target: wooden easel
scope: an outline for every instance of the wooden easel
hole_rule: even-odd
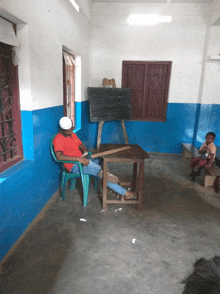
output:
[[[104,121],[100,121],[102,122],[99,122],[98,130],[97,143],[97,152],[99,152],[99,150],[101,143],[102,130],[103,130]],[[104,78],[103,81],[103,87],[111,87],[116,88],[116,86],[115,79],[107,80],[109,79]],[[124,120],[120,120],[123,132],[123,133],[125,140],[125,144],[129,144],[127,133],[125,125]]]
[[[99,152],[99,149],[101,144],[102,128],[103,130],[104,121],[100,121],[102,122],[99,122],[98,130],[97,143],[97,152]],[[125,144],[129,144],[128,138],[125,126],[124,120],[121,120],[121,122],[123,133],[125,140]]]

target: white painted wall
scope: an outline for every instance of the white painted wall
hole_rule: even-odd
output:
[[[113,3],[95,3],[92,7],[92,86],[101,86],[103,78],[115,78],[117,87],[121,87],[122,73],[122,60],[129,60],[158,61],[172,61],[171,81],[168,102],[195,103],[199,102],[200,83],[203,60],[203,55],[206,33],[206,29],[210,16],[210,11],[207,5],[179,4],[130,4],[119,3],[116,5]],[[128,24],[126,20],[131,13],[156,13],[162,15],[170,15],[174,18],[171,23],[160,24],[153,26],[132,26]]]
[[[81,11],[85,16],[87,19],[91,21],[91,1],[89,0],[75,0],[76,2],[79,6]]]
[[[220,20],[219,21],[220,15],[220,0],[216,0],[213,2],[212,9],[213,12],[211,16],[210,24],[212,24],[216,22],[220,24],[219,22]]]
[[[81,74],[82,86],[80,95],[76,95],[76,101],[83,101],[87,99],[87,86],[101,86],[103,78],[115,78],[117,87],[121,87],[122,60],[165,60],[172,61],[171,81],[169,95],[169,102],[201,103],[207,103],[212,92],[212,101],[218,103],[219,81],[219,71],[218,63],[212,63],[208,66],[203,64],[203,57],[206,33],[206,27],[210,22],[210,15],[214,21],[220,16],[219,4],[220,0],[217,1],[217,9],[210,11],[210,6],[193,4],[161,4],[95,3],[92,7],[92,27],[91,26],[91,5],[89,0],[78,0],[80,10],[79,14],[68,0],[37,0],[22,0],[18,1],[8,0],[1,0],[0,16],[5,8],[4,18],[9,15],[14,17],[14,21],[18,23],[18,36],[21,41],[19,71],[21,110],[32,110],[62,105],[63,101],[62,58],[62,46],[66,47],[80,57],[82,67]],[[126,21],[130,13],[154,13],[173,16],[173,22],[169,24],[160,24],[153,27],[132,27]],[[208,42],[208,54],[214,54],[218,49],[219,32],[214,30],[210,35]],[[90,53],[90,34],[92,28],[92,64],[90,67],[91,58]],[[204,73],[203,88],[201,84],[201,78]]]
[[[77,12],[68,0],[40,0],[36,1],[32,0],[21,0],[17,1],[9,0],[3,0],[0,5],[9,14],[16,17],[27,25],[19,25],[18,36],[21,42],[21,48],[19,54],[20,63],[19,68],[20,90],[21,110],[32,110],[57,106],[63,104],[63,88],[62,65],[62,46],[65,46],[81,57],[82,65],[81,77],[82,79],[82,86],[81,101],[86,100],[86,89],[89,85],[90,81],[90,17],[91,19],[90,8],[90,0],[83,0],[78,3],[80,7],[80,12]]]
[[[220,26],[213,26],[209,27],[209,36],[207,45],[207,49],[206,60],[204,68],[204,75],[202,95],[201,102],[203,104],[220,104],[220,59],[211,59],[212,58],[218,57],[220,58]]]

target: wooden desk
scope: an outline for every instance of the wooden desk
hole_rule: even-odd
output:
[[[138,204],[138,210],[142,209],[141,208],[142,202],[142,197],[144,177],[144,159],[148,159],[149,157],[148,153],[143,150],[139,145],[127,144],[101,144],[100,147],[99,152],[102,152],[122,147],[126,146],[130,146],[131,148],[127,150],[103,156],[103,193],[102,202],[103,210],[107,210],[107,203],[133,204]],[[137,200],[124,201],[126,200],[107,200],[107,162],[133,162],[133,181],[130,183],[119,183],[123,186],[132,185],[132,191],[136,191],[138,198]]]

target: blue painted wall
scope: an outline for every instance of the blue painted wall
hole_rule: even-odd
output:
[[[195,120],[196,118],[197,104],[169,103],[167,110],[167,118],[166,122],[128,121],[125,122],[126,128],[128,135],[129,143],[140,145],[145,151],[152,152],[177,153],[181,153],[181,143],[186,142],[192,142],[193,138]],[[96,144],[98,129],[98,123],[91,123],[89,119],[89,106],[87,101],[82,104],[82,123],[83,129],[87,128],[86,132],[81,133],[84,141],[88,148],[95,148]],[[102,143],[124,143],[124,139],[121,125],[119,121],[115,122],[105,122],[103,127],[102,138]],[[87,139],[82,135],[86,134]]]
[[[211,131],[216,133],[215,145],[220,146],[220,105],[216,104],[210,105],[212,104],[202,104],[200,107],[200,112],[197,118],[198,118],[198,130],[195,135],[195,144],[198,148],[201,144],[201,142],[204,142],[206,134]]]
[[[19,163],[0,174],[0,178],[4,179],[0,184],[0,205],[1,209],[0,218],[0,259],[3,257],[45,205],[54,193],[58,190],[59,184],[59,167],[52,160],[49,148],[49,141],[52,135],[58,133],[58,121],[63,113],[63,106],[38,110],[31,112],[21,112],[22,116],[22,131],[25,130],[25,136],[23,136],[24,152],[27,156],[28,160],[27,159]]]
[[[216,145],[220,146],[220,105],[202,105],[194,103],[169,103],[167,109],[167,117],[166,122],[130,121],[125,121],[126,128],[128,135],[129,143],[140,145],[146,152],[156,152],[177,154],[182,152],[181,144],[186,142],[192,144],[194,140],[196,146],[199,147],[205,140],[205,136],[207,132],[211,131],[215,132],[217,136],[215,142]],[[87,130],[80,133],[85,143],[88,148],[96,148],[96,144],[98,129],[98,123],[91,123],[89,119],[89,106],[87,101],[82,104],[82,127]],[[102,138],[102,143],[124,143],[124,139],[121,125],[119,121],[115,122],[105,122],[103,127]]]
[[[1,229],[0,230],[0,259],[5,255],[10,248],[17,240],[59,187],[59,167],[53,162],[49,148],[49,141],[52,135],[58,133],[58,121],[63,115],[63,106],[49,108],[38,110],[32,112],[22,111],[22,132],[25,160],[17,164],[11,168],[0,174],[0,205],[1,209],[0,218]],[[130,144],[138,144],[145,150],[149,152],[181,153],[181,143],[186,142],[193,142],[193,139],[198,148],[205,139],[205,134],[209,131],[217,132],[216,145],[220,146],[220,134],[219,130],[220,118],[220,105],[206,105],[175,103],[168,103],[167,118],[166,122],[151,122],[129,121],[125,122]],[[98,129],[98,123],[91,123],[89,117],[89,103],[87,101],[80,103],[76,103],[77,117],[77,134],[88,149],[96,148],[96,144]],[[103,128],[102,143],[124,143],[124,139],[120,122],[106,122]]]

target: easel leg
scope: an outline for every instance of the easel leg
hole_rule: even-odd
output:
[[[98,130],[97,143],[97,151],[98,153],[100,148],[101,142],[102,133],[104,122],[105,121],[100,121],[102,122],[99,122]],[[122,130],[123,128],[123,133],[125,140],[125,144],[129,144],[128,139],[128,138],[125,126],[124,120],[121,120]]]
[[[122,130],[123,128],[123,133],[125,140],[125,144],[129,144],[127,133],[125,125],[124,120],[121,120]]]
[[[103,203],[102,202],[103,206],[102,204],[103,207],[102,208],[103,210],[107,210],[107,202],[106,204],[107,198],[107,161],[104,157],[103,164],[103,195],[102,199]]]
[[[98,130],[97,145],[97,152],[99,152],[99,150],[101,142],[102,131],[103,127],[104,121],[100,121],[102,122],[99,122]]]

